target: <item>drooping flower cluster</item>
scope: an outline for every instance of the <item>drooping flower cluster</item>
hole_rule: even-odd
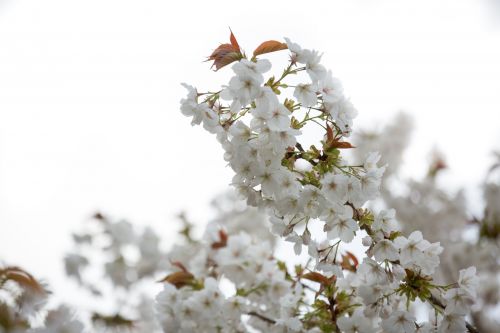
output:
[[[223,44],[211,56],[217,69],[231,62],[234,74],[229,83],[218,92],[199,93],[194,87],[188,86],[188,98],[181,100],[181,111],[187,116],[193,117],[193,124],[203,124],[204,128],[216,135],[225,152],[224,156],[234,171],[233,184],[251,205],[267,209],[270,219],[272,232],[295,244],[295,253],[301,253],[303,246],[307,246],[310,262],[302,268],[311,272],[305,279],[315,281],[320,285],[309,303],[303,301],[295,316],[301,323],[287,329],[291,331],[319,330],[325,332],[352,331],[419,332],[437,329],[441,332],[458,332],[466,330],[465,316],[474,296],[467,287],[436,284],[432,277],[440,263],[439,256],[443,249],[439,243],[429,243],[418,230],[406,237],[399,231],[393,209],[375,213],[364,207],[367,201],[377,197],[385,166],[378,166],[380,154],[368,153],[361,164],[351,166],[342,156],[340,150],[354,148],[346,139],[351,134],[353,119],[357,113],[352,104],[344,95],[341,85],[320,62],[321,56],[317,51],[305,49],[287,39],[286,44],[274,41],[265,42],[255,50],[252,59],[247,59],[231,33],[231,44]],[[290,60],[280,77],[271,76],[267,81],[263,75],[271,69],[270,62],[256,56],[284,49],[291,50]],[[431,306],[436,315],[433,323],[417,323],[410,306],[417,298]],[[352,241],[357,234],[366,235],[363,240],[367,256],[358,266],[358,260],[352,253],[343,251],[340,246]],[[311,135],[311,125],[317,125],[322,133],[316,144],[307,148],[298,140],[307,129]],[[291,76],[298,76],[302,71],[307,73],[306,82],[288,83]],[[472,282],[474,268],[460,272]],[[316,235],[310,232],[316,226],[322,227],[323,232]],[[191,295],[198,292],[194,286],[183,292]],[[231,58],[227,59],[224,45],[231,50]],[[178,314],[170,310],[169,314],[173,321]],[[276,325],[281,321],[277,316],[270,321]],[[305,276],[297,273],[296,279],[300,280]],[[232,275],[222,271],[222,277]],[[358,320],[363,313],[365,320]],[[472,289],[475,282],[468,284]],[[474,330],[469,324],[467,330]]]
[[[433,152],[427,174],[422,180],[411,179],[407,180],[399,177],[400,172],[403,168],[402,157],[409,141],[408,130],[402,132],[400,124],[405,128],[409,122],[408,114],[399,114],[385,127],[377,131],[365,130],[362,135],[357,135],[356,144],[360,147],[356,151],[359,160],[364,155],[358,151],[364,151],[368,147],[382,151],[382,160],[390,165],[391,178],[383,182],[381,190],[383,205],[397,208],[397,218],[403,231],[409,233],[419,229],[426,239],[439,241],[444,248],[434,279],[442,283],[459,278],[457,272],[472,265],[476,266],[479,283],[475,297],[476,305],[471,309],[470,318],[479,331],[485,333],[495,333],[500,331],[500,322],[497,315],[500,302],[500,267],[498,263],[498,257],[500,253],[500,241],[498,210],[500,206],[498,167],[500,159],[500,154],[495,154],[496,160],[490,170],[483,185],[483,191],[485,208],[483,217],[471,217],[471,213],[467,211],[468,204],[465,199],[464,190],[460,190],[453,194],[441,187],[440,176],[448,168],[442,153]]]
[[[303,326],[296,315],[300,301],[303,297],[301,285],[291,280],[283,265],[271,256],[273,248],[270,243],[262,241],[244,232],[231,235],[215,224],[209,224],[202,241],[176,247],[168,257],[177,269],[165,278],[165,288],[157,297],[157,311],[160,322],[165,332],[191,332],[195,331],[212,332],[244,332],[248,326],[268,332],[282,332],[284,327],[297,330]],[[191,260],[181,262],[177,260],[184,257],[186,253],[193,254]],[[250,320],[245,320],[245,316],[251,316]],[[227,291],[229,285],[232,291]]]

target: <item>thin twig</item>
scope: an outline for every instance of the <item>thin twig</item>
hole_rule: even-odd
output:
[[[431,304],[433,304],[439,307],[444,310],[445,306],[444,304],[435,297],[432,294],[428,299]],[[469,333],[479,333],[479,331],[473,326],[469,322],[465,321],[466,325],[466,327]]]
[[[246,314],[253,316],[254,316],[270,324],[276,324],[276,321],[272,319],[258,313],[254,311],[251,311]]]

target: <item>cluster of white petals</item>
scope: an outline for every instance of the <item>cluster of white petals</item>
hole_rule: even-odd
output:
[[[474,266],[461,271],[458,284],[442,285],[436,284],[433,277],[440,264],[441,243],[426,241],[420,231],[403,234],[393,209],[382,210],[377,213],[366,208],[369,200],[377,199],[386,165],[380,166],[380,154],[367,151],[359,164],[350,164],[341,154],[342,149],[355,148],[345,140],[350,136],[357,111],[344,93],[341,83],[321,63],[321,54],[314,50],[306,49],[286,39],[286,46],[291,51],[290,62],[279,79],[273,76],[266,80],[263,75],[271,69],[270,61],[254,57],[250,60],[243,58],[232,66],[234,75],[220,93],[198,93],[195,88],[188,86],[188,98],[181,100],[181,110],[185,115],[193,117],[193,124],[202,124],[210,132],[215,134],[225,152],[224,157],[234,172],[232,184],[250,205],[265,209],[269,216],[272,233],[293,244],[295,253],[300,255],[306,246],[309,260],[291,279],[298,285],[309,286],[307,280],[319,283],[320,289],[311,295],[308,288],[302,289],[300,298],[296,287],[288,286],[288,299],[296,299],[294,315],[284,321],[280,304],[274,308],[262,307],[270,317],[251,317],[275,328],[287,324],[287,331],[350,332],[464,332],[473,328],[465,321],[474,300],[474,291],[477,284]],[[260,260],[246,253],[247,248],[263,256],[273,252],[262,242],[255,245],[241,233],[233,243],[230,236],[223,248],[199,251],[185,262],[196,262],[195,267],[184,268],[195,276],[204,275],[202,262],[216,262],[219,280],[228,279],[236,285],[243,283],[246,287],[257,284],[261,264],[253,265]],[[198,299],[205,289],[201,286],[174,288],[169,285],[159,298],[159,317],[178,328],[190,321],[178,311],[193,298]],[[360,264],[353,254],[341,248],[359,235],[366,235],[363,239],[366,256]],[[430,322],[418,322],[410,307],[418,299],[429,305]],[[305,148],[300,139],[312,125],[319,125],[323,133],[317,140],[318,144]],[[239,325],[241,317],[231,319],[212,311],[210,317]],[[292,75],[299,77],[303,71],[307,74],[304,81],[292,85],[285,81]],[[176,294],[182,303],[166,302],[164,296]],[[213,280],[209,280],[210,290],[221,292],[220,286]],[[219,310],[232,301],[231,297],[220,298]],[[213,332],[225,329],[214,320]],[[243,267],[247,266],[254,270],[252,279],[249,274]],[[323,318],[326,307],[331,312],[328,319]],[[318,225],[323,232],[310,232]],[[200,307],[193,310],[199,319]],[[238,299],[237,304],[250,304]]]
[[[253,237],[249,233],[227,234],[219,224],[211,223],[207,227],[204,237],[200,242],[177,245],[168,256],[172,263],[178,263],[188,254],[190,259],[182,261],[182,271],[174,264],[167,280],[174,283],[165,283],[164,290],[156,297],[158,318],[165,332],[191,332],[195,331],[212,332],[251,332],[250,328],[270,332],[282,332],[284,327],[297,331],[303,331],[302,323],[295,315],[299,306],[299,302],[303,297],[301,286],[293,283],[287,276],[286,271],[280,268],[277,260],[272,257],[273,248],[271,244]],[[192,273],[193,277],[184,282],[189,285],[180,288],[174,285],[183,282],[186,276]]]
[[[453,299],[464,300],[466,305],[470,303],[470,298],[474,298],[476,305],[469,309],[471,321],[480,332],[493,333],[500,331],[500,320],[498,320],[498,305],[500,301],[500,266],[497,259],[500,254],[500,178],[499,174],[500,154],[494,154],[495,159],[483,185],[484,213],[482,217],[476,212],[471,220],[470,205],[466,200],[465,191],[461,190],[454,193],[444,189],[440,181],[441,174],[446,172],[447,165],[443,153],[433,152],[427,175],[422,179],[403,179],[399,176],[403,167],[403,155],[409,143],[409,132],[410,118],[405,113],[400,113],[386,126],[376,131],[366,130],[356,137],[356,154],[359,161],[366,152],[374,149],[382,151],[382,163],[388,164],[389,177],[384,177],[381,190],[382,205],[396,208],[398,221],[403,232],[411,233],[419,229],[425,238],[431,241],[439,241],[444,250],[440,256],[440,265],[436,268],[434,279],[443,283],[456,280],[459,276],[457,272],[473,265],[476,267],[478,280],[476,293],[465,293],[461,291],[452,291],[445,298],[451,301]],[[447,316],[449,320],[453,319],[453,323],[458,323],[458,318]]]
[[[354,136],[356,147],[351,144],[354,118],[358,114],[337,77],[321,63],[322,54],[285,38],[286,43],[268,41],[261,44],[248,60],[231,32],[231,44],[222,44],[210,56],[217,70],[232,62],[232,77],[216,91],[201,92],[186,83],[187,96],[181,100],[181,112],[216,137],[224,152],[224,158],[234,173],[231,184],[237,191],[214,199],[217,216],[208,223],[202,236],[197,238],[191,232],[195,226],[181,213],[183,240],[165,250],[157,233],[151,228],[138,229],[125,220],[112,220],[98,213],[83,231],[73,235],[74,249],[63,258],[66,274],[99,303],[108,300],[120,305],[110,311],[86,310],[81,321],[68,306],[47,307],[49,292],[46,286],[24,270],[13,266],[0,267],[0,333],[16,332],[43,333],[117,332],[242,333],[246,332],[357,333],[499,333],[500,322],[494,318],[500,302],[499,258],[500,250],[500,153],[484,183],[484,217],[471,219],[465,208],[464,195],[459,191],[454,197],[439,188],[435,176],[445,167],[443,157],[436,155],[424,180],[399,182],[399,189],[393,190],[411,129],[411,119],[404,114],[378,132],[360,132]],[[289,61],[279,75],[263,54],[289,50]],[[353,151],[354,163],[342,152]],[[293,259],[281,252],[293,249]]]
[[[164,251],[161,239],[152,228],[138,229],[125,220],[112,220],[98,213],[82,232],[73,235],[75,250],[65,256],[65,272],[97,300],[114,299],[119,306],[114,312],[88,311],[86,326],[65,305],[46,312],[48,290],[28,273],[15,267],[0,268],[0,332],[103,332],[107,331],[205,333],[255,332],[354,333],[468,333],[491,332],[477,305],[490,309],[498,302],[498,239],[500,235],[500,181],[494,181],[500,162],[494,165],[485,186],[486,209],[484,219],[478,222],[479,246],[462,238],[467,220],[460,194],[453,198],[437,188],[433,178],[444,165],[441,160],[433,164],[425,181],[406,183],[406,194],[394,194],[382,175],[395,179],[404,148],[408,141],[410,122],[403,114],[398,117],[400,125],[389,125],[383,134],[366,133],[358,137],[356,148],[349,141],[357,112],[339,81],[321,62],[322,54],[285,39],[286,43],[268,41],[260,45],[248,60],[231,34],[231,44],[222,44],[210,57],[218,69],[233,61],[233,77],[217,91],[204,93],[184,83],[188,95],[181,101],[181,112],[216,137],[234,174],[232,184],[242,201],[232,194],[217,198],[214,203],[218,213],[198,239],[191,234],[192,225],[182,214],[184,240]],[[290,50],[290,58],[281,75],[272,75],[271,61],[259,58],[263,54],[285,49]],[[279,257],[283,246],[289,245],[300,260]],[[358,162],[350,162],[343,152],[352,149]],[[153,300],[151,285],[161,289]],[[107,277],[108,285],[103,285],[101,276]],[[459,225],[459,231],[449,231]]]

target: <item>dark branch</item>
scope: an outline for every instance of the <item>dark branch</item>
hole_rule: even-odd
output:
[[[439,307],[444,310],[445,306],[444,304],[435,297],[432,294],[428,300],[433,304]],[[479,333],[479,331],[471,324],[470,323],[466,321],[466,327],[469,333]]]
[[[246,313],[249,315],[254,316],[270,324],[276,324],[276,321],[258,313],[254,311],[253,311]]]

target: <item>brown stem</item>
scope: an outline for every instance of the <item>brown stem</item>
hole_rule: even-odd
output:
[[[466,327],[469,333],[479,333],[479,331],[468,322],[466,320]]]
[[[305,153],[305,151],[301,145],[300,143],[296,143],[295,147],[299,150],[300,154],[297,154],[297,158],[301,158],[309,162],[311,165],[316,166],[318,163],[312,160],[306,159],[303,157],[303,153]]]
[[[328,297],[329,305],[328,307],[331,314],[331,318],[333,325],[334,323],[335,331],[339,333],[339,329],[337,325],[337,314],[335,309],[335,305],[336,301],[334,297]]]
[[[276,324],[276,321],[272,319],[258,313],[254,311],[251,311],[246,314],[253,316],[254,316],[270,324]]]

